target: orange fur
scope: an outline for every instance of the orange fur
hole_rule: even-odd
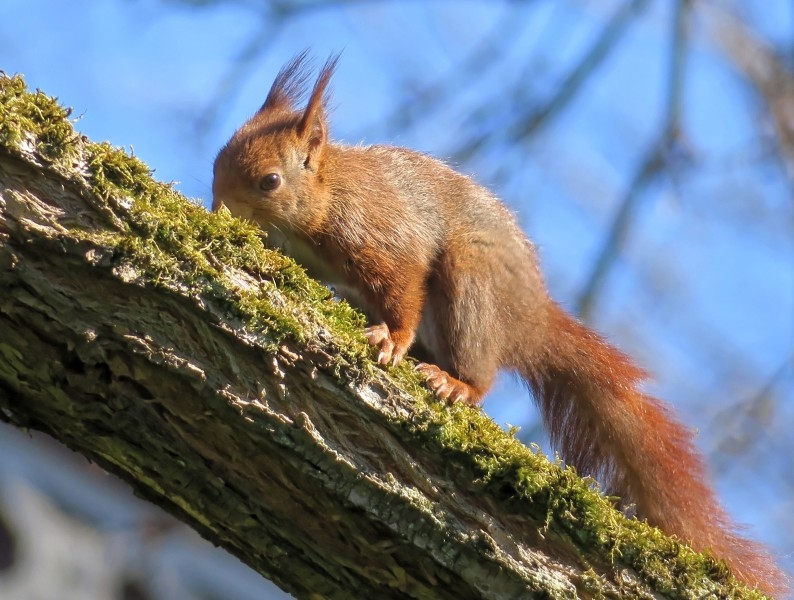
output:
[[[787,581],[763,547],[739,536],[706,481],[704,466],[689,431],[674,420],[666,404],[642,394],[636,387],[645,375],[628,358],[563,311],[548,296],[534,249],[504,205],[491,193],[435,159],[401,148],[384,146],[354,147],[328,142],[326,117],[327,87],[336,64],[335,56],[323,66],[303,110],[296,107],[307,82],[305,52],[280,71],[262,107],[220,150],[214,168],[213,209],[226,205],[234,214],[257,221],[314,276],[336,285],[374,320],[366,335],[383,363],[398,363],[416,340],[415,351],[432,364],[422,363],[418,368],[438,397],[474,404],[481,400],[501,368],[518,372],[530,387],[554,443],[566,462],[601,480],[609,493],[621,496],[624,507],[633,506],[637,516],[726,560],[740,579],[769,593],[784,593]]]
[[[695,446],[692,433],[676,421],[667,405],[638,391],[637,385],[645,376],[628,358],[554,304],[550,316],[556,336],[542,354],[531,358],[521,372],[538,400],[553,442],[566,462],[604,482],[609,492],[620,496],[623,507],[632,507],[636,514],[666,532],[687,541],[697,550],[709,549],[717,556],[726,559],[739,579],[772,595],[786,593],[786,579],[769,554],[761,545],[738,535],[707,482],[704,463]]]

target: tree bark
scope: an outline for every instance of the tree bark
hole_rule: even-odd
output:
[[[44,431],[128,482],[137,494],[156,503],[294,595],[309,598],[623,598],[760,597],[737,586],[721,563],[694,553],[643,524],[626,519],[586,482],[519,443],[476,409],[445,406],[430,399],[407,368],[388,373],[370,362],[356,316],[282,257],[263,248],[253,228],[188,202],[167,186],[152,181],[145,166],[121,151],[77,137],[60,106],[41,93],[29,94],[19,78],[0,77],[0,418],[17,426]]]

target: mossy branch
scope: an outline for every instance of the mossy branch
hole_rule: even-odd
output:
[[[136,493],[161,506],[296,596],[320,598],[430,598],[761,597],[739,587],[721,563],[693,552],[643,524],[624,518],[587,482],[518,442],[475,408],[446,406],[431,400],[408,366],[387,372],[373,364],[361,332],[362,318],[302,272],[292,261],[263,247],[257,230],[225,214],[212,214],[152,178],[147,167],[121,150],[88,141],[74,132],[66,111],[44,94],[28,92],[21,78],[0,76],[0,418],[21,427],[44,431],[127,481]]]

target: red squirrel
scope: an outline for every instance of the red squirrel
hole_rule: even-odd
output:
[[[564,311],[547,293],[534,246],[523,234],[511,212],[490,192],[436,159],[410,150],[392,146],[348,146],[329,141],[327,119],[328,86],[339,56],[330,58],[320,71],[303,110],[297,107],[309,81],[305,51],[281,69],[260,109],[232,137],[220,151],[214,163],[213,210],[225,205],[234,215],[257,222],[312,275],[345,291],[344,295],[374,319],[365,334],[382,364],[398,364],[416,341],[415,352],[427,361],[416,366],[438,398],[453,402],[480,403],[501,368],[519,373],[531,390],[554,445],[565,462],[600,480],[609,494],[616,495],[641,518],[701,550],[708,548],[729,564],[737,578],[768,593],[783,594],[788,581],[762,546],[739,536],[706,480],[704,464],[694,445],[692,433],[676,421],[667,405],[642,393],[637,387],[646,375],[629,358]]]

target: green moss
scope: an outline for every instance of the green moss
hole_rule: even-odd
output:
[[[328,290],[306,276],[302,269],[289,259],[264,247],[258,228],[232,217],[225,211],[213,213],[181,196],[171,186],[153,181],[148,167],[138,160],[105,144],[88,144],[85,149],[89,157],[90,181],[94,192],[103,198],[128,197],[133,198],[128,221],[129,233],[111,241],[122,255],[129,256],[135,264],[146,268],[145,277],[164,285],[186,286],[196,295],[219,302],[251,328],[266,328],[276,343],[289,336],[306,343],[308,324],[321,322],[329,326],[347,349],[353,349],[352,356],[361,356],[367,348],[360,331],[361,320],[347,304],[333,301]],[[235,284],[230,277],[231,269],[245,269],[255,276],[254,286],[247,289]],[[290,301],[289,311],[273,305],[276,289]],[[310,308],[310,315],[300,308],[305,305]]]
[[[28,93],[21,77],[0,77],[0,145],[13,153],[23,154],[29,149],[59,168],[57,172],[75,178],[74,172],[62,167],[74,166],[86,176],[85,182],[96,196],[107,203],[128,200],[128,217],[115,234],[98,237],[92,231],[76,232],[113,250],[118,263],[135,266],[141,282],[180,290],[223,307],[247,328],[266,331],[275,345],[289,336],[305,343],[319,324],[329,329],[339,344],[339,352],[355,360],[368,353],[361,331],[362,317],[345,303],[333,301],[328,290],[311,279],[292,261],[264,247],[257,228],[223,213],[212,213],[195,203],[189,202],[169,185],[153,181],[150,170],[142,161],[106,143],[92,143],[79,138],[68,119],[70,113],[41,92]],[[229,268],[246,268],[254,276],[248,288],[232,281]],[[273,306],[276,294],[287,300],[287,306]]]
[[[274,347],[286,337],[308,343],[323,329],[339,360],[363,373],[374,367],[362,332],[363,318],[345,303],[334,301],[326,288],[308,278],[293,261],[263,247],[258,229],[223,212],[213,213],[179,195],[171,186],[152,180],[150,169],[139,160],[110,145],[85,142],[73,131],[68,111],[40,92],[28,93],[21,77],[0,77],[0,151],[21,155],[35,154],[52,164],[61,175],[76,180],[107,206],[116,230],[112,235],[76,230],[73,234],[107,247],[117,268],[128,266],[140,284],[174,289],[221,308],[250,331],[264,335]],[[724,564],[706,555],[698,554],[644,524],[624,517],[586,480],[548,460],[537,450],[525,446],[478,410],[464,406],[449,406],[432,400],[409,364],[403,363],[391,373],[416,399],[415,415],[401,425],[418,443],[448,454],[450,469],[460,469],[462,481],[472,481],[516,511],[544,524],[545,534],[574,540],[584,561],[587,555],[611,556],[616,563],[632,567],[659,592],[674,598],[708,597],[709,593],[737,598],[764,598],[736,584]],[[252,274],[250,285],[240,285],[231,274],[238,267]],[[598,597],[597,578],[584,579],[582,585]],[[121,223],[112,216],[120,206],[125,217]]]
[[[29,93],[23,80],[20,76],[6,77],[2,75],[0,86],[0,146],[7,147],[34,146],[39,156],[50,162],[67,162],[75,157],[75,146],[71,143],[76,136],[68,117],[71,111],[62,107],[53,99],[41,92]]]

